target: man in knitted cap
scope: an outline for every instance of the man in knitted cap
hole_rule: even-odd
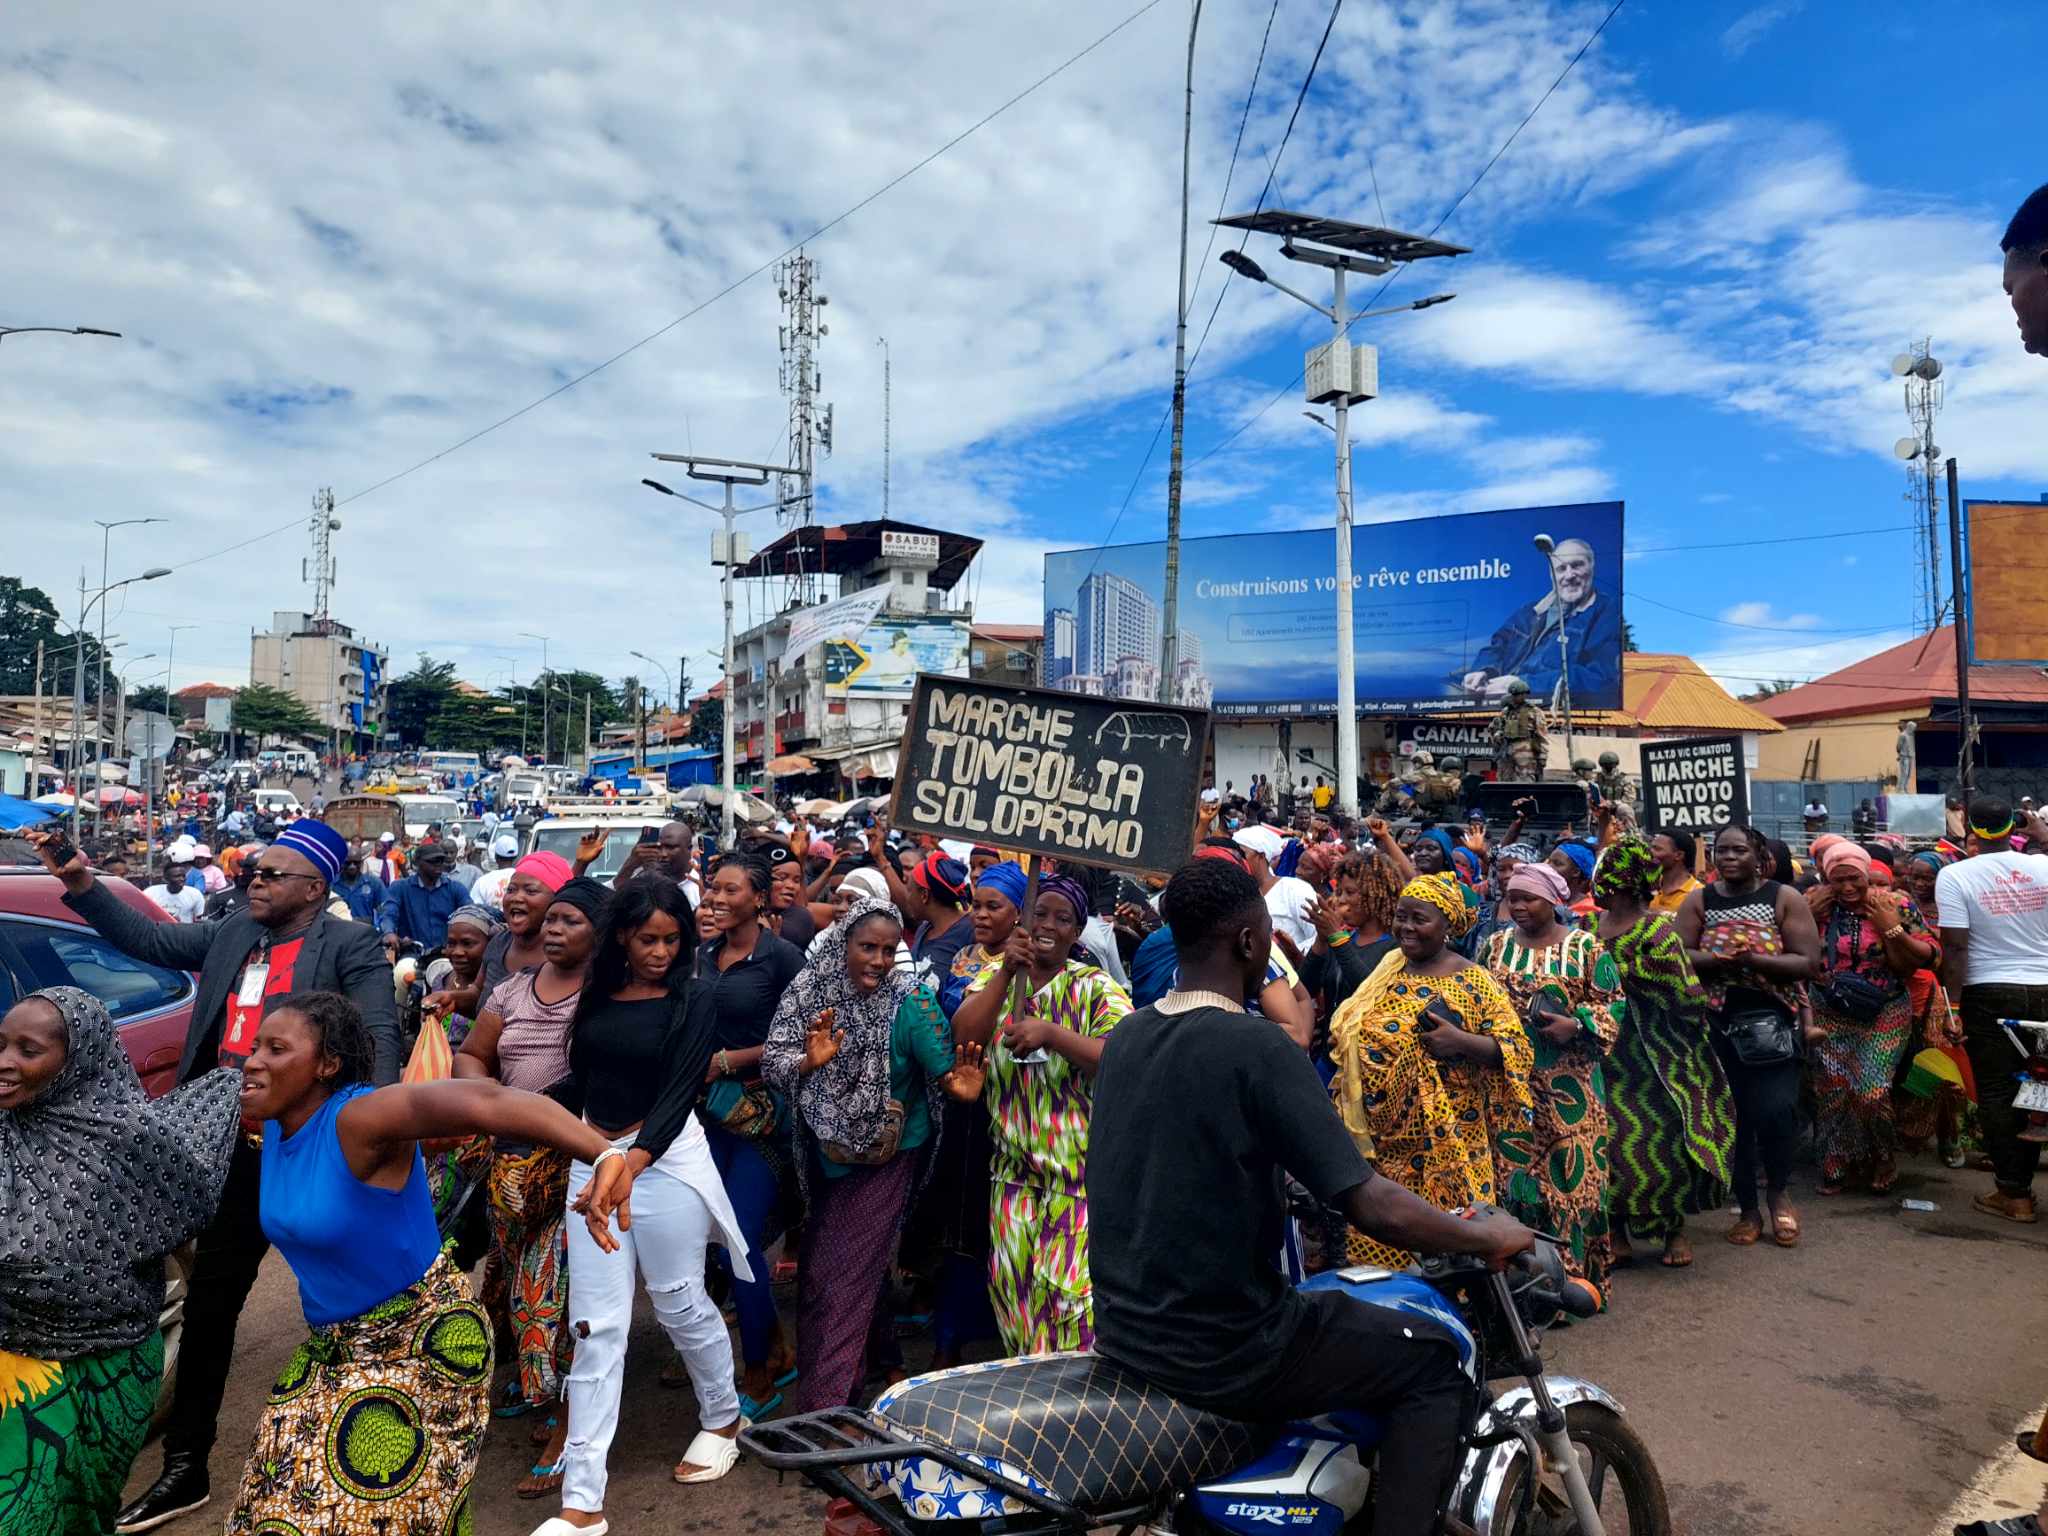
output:
[[[198,989],[177,1073],[179,1083],[249,1056],[259,1021],[293,990],[345,993],[361,1012],[375,1048],[375,1081],[395,1082],[399,1071],[399,1027],[390,969],[373,928],[329,915],[325,909],[348,850],[342,837],[323,823],[304,818],[282,831],[257,859],[245,909],[217,921],[197,924],[152,923],[100,886],[82,855],[58,862],[56,837],[27,833],[48,869],[65,885],[64,902],[115,947],[144,963],[198,973]],[[259,1223],[260,1143],[245,1135],[237,1143],[219,1209],[200,1237],[186,1305],[178,1376],[165,1433],[163,1475],[115,1518],[117,1530],[146,1530],[209,1502],[208,1462],[233,1352],[237,1319],[269,1245]]]

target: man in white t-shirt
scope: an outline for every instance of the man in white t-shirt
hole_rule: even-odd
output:
[[[1978,1103],[1986,1146],[1994,1166],[1996,1191],[1974,1199],[1977,1210],[2027,1224],[2037,1220],[2032,1187],[2043,1144],[2019,1138],[2024,1118],[2014,1107],[2020,1059],[1999,1021],[2005,1018],[2048,1021],[2048,857],[2012,849],[2015,815],[2008,801],[1977,795],[1968,805],[1968,825],[1979,849],[1975,855],[1941,870],[1936,879],[1936,900],[1943,947],[1943,981],[1959,998],[1967,1050],[1978,1088]],[[2048,846],[2048,825],[2029,815],[2026,825],[2029,849]]]
[[[491,845],[494,867],[477,878],[470,888],[471,902],[494,909],[502,909],[505,890],[520,856],[518,840],[509,832],[495,837]]]
[[[1276,877],[1272,869],[1285,850],[1285,839],[1272,827],[1251,824],[1233,833],[1233,841],[1245,852],[1248,869],[1259,884],[1277,936],[1283,934],[1293,943],[1297,954],[1305,954],[1316,941],[1316,929],[1306,913],[1316,899],[1314,889],[1301,879]]]
[[[172,919],[182,923],[196,923],[204,916],[205,895],[202,887],[190,878],[193,867],[191,852],[186,848],[172,850],[168,857],[160,881],[146,888],[144,894]]]

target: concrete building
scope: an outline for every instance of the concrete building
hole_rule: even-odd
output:
[[[755,592],[785,606],[772,618],[736,636],[732,698],[737,778],[750,785],[835,770],[846,780],[892,778],[911,693],[920,672],[968,676],[973,614],[962,583],[982,540],[896,521],[877,520],[831,527],[803,525],[782,536],[734,571],[737,578],[764,582]],[[825,578],[815,602],[885,586],[887,599],[866,632],[848,647],[820,646],[802,656],[785,655],[790,616],[804,604],[786,602],[791,577]]]
[[[1036,625],[977,624],[970,629],[970,676],[978,680],[1035,685],[1041,672],[1044,630]]]
[[[388,653],[356,637],[349,627],[332,620],[317,621],[304,612],[274,611],[272,630],[251,635],[250,683],[287,691],[307,707],[326,732],[337,734],[357,745],[381,735],[387,694]]]
[[[1119,662],[1129,659],[1148,661],[1156,668],[1160,660],[1161,624],[1159,607],[1142,587],[1114,573],[1097,571],[1080,584],[1076,617],[1075,671],[1107,677]]]
[[[1058,688],[1075,670],[1076,617],[1072,609],[1056,608],[1046,612],[1043,639],[1040,680],[1045,687]]]

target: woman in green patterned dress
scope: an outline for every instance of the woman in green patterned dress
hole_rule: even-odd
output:
[[[1705,994],[1689,963],[1670,914],[1651,909],[1661,871],[1648,846],[1631,835],[1611,844],[1602,857],[1593,889],[1602,911],[1597,930],[1620,976],[1629,1019],[1606,1065],[1611,1136],[1609,1208],[1615,1263],[1630,1263],[1630,1235],[1664,1243],[1663,1265],[1684,1268],[1694,1259],[1684,1228],[1687,1213],[1717,1208],[1726,1198],[1735,1128],[1729,1084],[1709,1038]]]
[[[1550,864],[1524,863],[1508,879],[1503,904],[1513,925],[1494,933],[1479,958],[1525,1018],[1535,1057],[1530,1077],[1535,1103],[1534,1170],[1542,1195],[1541,1227],[1562,1242],[1567,1268],[1598,1286],[1604,1283],[1610,1259],[1606,1202],[1609,1154],[1603,1063],[1615,1044],[1624,1010],[1619,979],[1599,940],[1585,928],[1566,928],[1556,913],[1571,897],[1565,879]]]
[[[99,1536],[111,1529],[123,1486],[150,1423],[163,1366],[164,1342],[158,1325],[164,1294],[164,1258],[209,1221],[224,1183],[237,1129],[238,1073],[215,1069],[156,1102],[148,1100],[105,1006],[80,989],[61,987],[31,993],[0,1017],[0,1530],[11,1536]]]
[[[1087,896],[1077,881],[1059,875],[1042,880],[1028,929],[1022,924],[1011,934],[1001,964],[978,975],[953,1019],[964,1062],[973,1063],[986,1048],[986,1095],[994,1136],[990,1191],[991,1297],[1007,1353],[1019,1355],[1092,1348],[1092,1294],[1088,1268],[1086,1159],[1093,1076],[1109,1031],[1132,1009],[1126,990],[1093,965],[1071,958],[1087,920]],[[1022,978],[1028,999],[1020,1015],[1006,1016],[1011,980]]]

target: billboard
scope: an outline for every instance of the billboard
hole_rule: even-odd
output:
[[[1562,670],[1557,610],[1562,596],[1572,704],[1581,709],[1621,707],[1623,504],[1607,502],[1473,513],[1355,527],[1353,538],[1353,624],[1357,706],[1362,713],[1427,714],[1497,707],[1515,676],[1544,704],[1556,703]],[[1180,635],[1172,701],[1229,715],[1330,714],[1336,703],[1334,529],[1189,538],[1181,542]],[[1162,665],[1163,543],[1061,551],[1046,555],[1044,680],[1050,686],[1088,695],[1135,696]],[[1549,559],[1532,542],[1541,534],[1556,542]]]
[[[1965,572],[1972,664],[2048,666],[2048,606],[2042,603],[2048,572],[2048,504],[1969,501],[1964,502]]]
[[[834,641],[826,659],[827,687],[854,696],[908,696],[921,672],[962,678],[968,673],[969,625],[956,620],[877,619],[855,638]]]

